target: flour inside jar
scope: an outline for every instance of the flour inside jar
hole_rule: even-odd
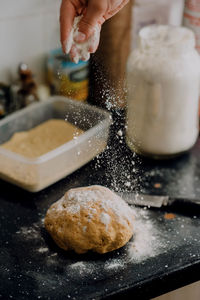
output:
[[[128,144],[131,149],[141,154],[153,157],[161,157],[175,155],[188,150],[194,145],[198,135],[198,111],[200,76],[200,59],[198,54],[194,47],[195,41],[193,32],[183,27],[177,27],[160,25],[158,26],[154,25],[143,28],[139,33],[140,43],[139,48],[131,53],[128,62],[128,67],[127,78],[128,84],[127,107],[127,122],[126,139]]]

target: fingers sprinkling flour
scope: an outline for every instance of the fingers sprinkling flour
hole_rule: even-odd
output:
[[[100,26],[96,25],[94,28],[94,31],[92,35],[84,42],[77,42],[77,37],[80,36],[79,28],[78,26],[82,16],[77,16],[79,17],[75,17],[73,26],[70,34],[68,39],[66,43],[66,54],[70,53],[70,57],[73,62],[78,63],[80,59],[81,60],[85,61],[89,60],[91,52],[95,52],[97,47],[98,47],[100,35]]]

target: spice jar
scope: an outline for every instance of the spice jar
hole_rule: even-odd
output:
[[[60,94],[67,97],[80,101],[86,101],[88,94],[88,88],[89,80],[88,76],[89,68],[87,61],[79,61],[77,64],[72,62],[71,61],[68,55],[64,55],[60,48],[54,50],[50,52],[47,63],[47,79],[51,89],[52,94]]]
[[[200,84],[200,58],[195,48],[195,40],[193,32],[189,29],[182,27],[178,27],[163,25],[152,25],[143,28],[139,33],[139,47],[129,55],[127,70],[127,83],[128,87],[127,98],[126,133],[126,140],[129,147],[137,153],[155,158],[167,158],[184,152],[190,149],[196,141],[198,134],[198,103]]]

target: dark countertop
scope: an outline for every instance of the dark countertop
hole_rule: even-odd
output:
[[[127,246],[108,254],[102,255],[92,254],[78,255],[60,250],[54,243],[44,229],[42,221],[49,206],[61,197],[68,188],[96,184],[101,184],[116,190],[136,190],[144,193],[161,194],[167,194],[171,196],[178,196],[200,198],[200,139],[190,152],[178,158],[167,161],[153,161],[140,158],[132,153],[126,146],[123,138],[116,134],[123,125],[123,121],[118,120],[112,131],[109,148],[97,158],[69,176],[48,188],[36,194],[29,193],[0,180],[0,241],[0,299],[113,299],[117,298],[136,299],[149,299],[200,279],[200,223],[199,212],[173,209],[151,209],[135,208],[135,213],[139,216],[138,229],[142,232],[142,226],[149,229],[142,235],[144,240],[138,240],[138,247],[143,253],[138,256],[130,255],[130,244],[142,236],[134,236],[132,240]],[[175,213],[174,219],[165,219],[166,211]],[[145,238],[145,234],[151,239],[151,245]],[[144,249],[148,244],[149,252]]]

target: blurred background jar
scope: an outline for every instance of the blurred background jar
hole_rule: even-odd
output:
[[[68,55],[63,54],[62,50],[60,48],[51,51],[48,57],[47,64],[47,80],[50,86],[51,90],[51,94],[58,94],[69,97],[69,98],[80,101],[84,101],[88,99],[89,81],[89,65],[88,61],[79,61],[78,64],[71,62],[71,61]]]
[[[132,18],[131,41],[131,49],[135,49],[138,45],[137,46],[138,39],[137,39],[139,31],[144,27],[155,24],[162,25],[168,25],[181,26],[182,22],[184,6],[184,0],[135,0],[134,4],[132,7]],[[200,0],[195,0],[198,1]]]
[[[139,48],[132,52],[128,60],[127,73],[128,95],[127,93],[126,139],[127,143],[132,150],[143,155],[155,158],[166,158],[180,154],[188,150],[195,144],[198,134],[198,103],[200,84],[200,58],[195,48],[195,40],[193,32],[187,28],[162,25],[152,25],[143,28],[139,34]]]
[[[183,22],[184,26],[185,26],[191,29],[195,33],[196,43],[196,48],[200,54],[200,1],[198,0],[186,0],[185,3],[184,15]]]

